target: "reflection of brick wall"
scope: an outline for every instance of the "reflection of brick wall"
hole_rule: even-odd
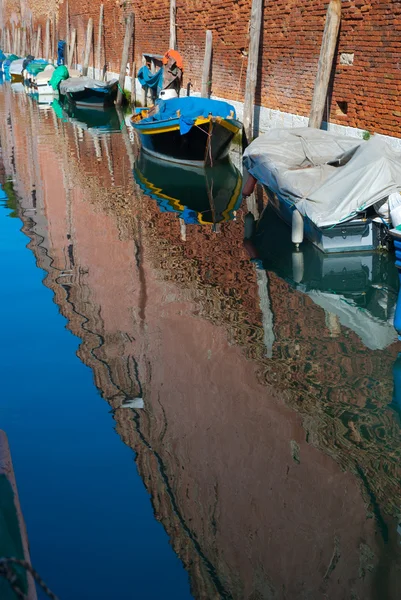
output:
[[[343,14],[339,46],[339,53],[355,54],[353,65],[341,65],[338,55],[331,112],[331,121],[401,137],[401,113],[395,104],[401,88],[401,47],[399,42],[401,26],[401,4],[396,0],[350,0],[342,3]],[[265,4],[260,71],[261,84],[257,94],[257,102],[267,107],[301,115],[308,115],[311,100],[327,3],[316,0],[277,0]],[[213,94],[235,100],[243,100],[246,69],[246,60],[241,52],[248,47],[247,35],[251,0],[221,0],[211,3],[206,0],[177,0],[177,33],[178,45],[185,58],[185,81],[191,81],[196,91],[200,90],[205,31],[206,27],[213,31]],[[169,0],[133,0],[129,2],[104,0],[105,16],[105,58],[111,70],[118,72],[124,34],[124,16],[132,6],[136,16],[134,53],[137,66],[141,66],[141,52],[165,53],[169,40]],[[78,35],[78,58],[82,59],[88,16],[94,17],[96,39],[100,0],[69,0],[71,27],[76,27]],[[66,2],[26,0],[36,18],[41,18],[43,32],[45,16],[59,3],[58,33],[64,39]],[[17,14],[19,2],[6,0],[6,17]],[[343,115],[336,102],[348,103],[347,114]]]
[[[206,228],[187,226],[187,242],[181,242],[177,217],[159,213],[155,202],[136,191],[122,135],[104,137],[97,146],[91,134],[53,118],[52,112],[30,112],[31,102],[25,95],[15,96],[7,86],[0,96],[4,114],[12,114],[13,137],[5,119],[0,124],[3,157],[14,156],[7,168],[18,181],[23,205],[31,206],[30,191],[34,182],[47,219],[46,241],[29,230],[29,218],[24,223],[40,266],[50,273],[44,282],[54,291],[57,305],[68,320],[70,329],[83,340],[78,353],[82,361],[93,369],[96,386],[114,409],[124,396],[136,396],[140,379],[146,407],[134,422],[131,411],[117,409],[115,416],[120,437],[138,453],[137,465],[153,500],[155,514],[171,536],[174,548],[190,572],[195,597],[212,599],[216,596],[211,573],[237,598],[264,598],[275,583],[298,584],[303,578],[316,589],[340,547],[342,556],[333,578],[323,581],[328,597],[335,597],[338,577],[344,586],[354,585],[359,597],[368,599],[381,553],[373,519],[365,519],[366,506],[370,505],[384,522],[399,511],[400,431],[393,412],[385,406],[391,397],[390,355],[396,357],[397,345],[376,353],[365,348],[358,336],[342,327],[334,339],[325,324],[324,310],[273,274],[268,273],[276,339],[273,360],[264,357],[263,334],[254,269],[242,248],[241,210],[236,223],[225,223],[220,234],[213,234]],[[60,276],[70,231],[75,260],[70,284]],[[149,300],[143,328],[139,308],[141,277],[136,261],[139,253]],[[375,554],[364,578],[357,577],[367,551]],[[290,441],[300,447],[300,464],[292,458]],[[284,540],[291,540],[290,548],[279,551]],[[300,597],[299,589],[288,593],[288,597]],[[210,571],[201,553],[209,560],[214,570]],[[66,190],[75,190],[71,202]],[[139,379],[132,360],[138,361]],[[44,250],[48,243],[51,263]],[[339,542],[331,535],[338,530]]]

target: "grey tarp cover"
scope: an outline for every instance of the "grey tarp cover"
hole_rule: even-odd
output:
[[[401,190],[401,153],[394,150],[380,137],[374,136],[368,141],[336,134],[311,128],[298,128],[294,129],[273,129],[253,141],[244,153],[244,164],[250,173],[279,196],[295,204],[300,213],[307,217],[319,227],[329,226],[351,219],[363,210],[386,198],[393,192]],[[337,160],[343,166],[332,166]]]
[[[23,68],[24,58],[19,58],[21,59],[17,59],[10,63],[9,72],[12,75],[21,75],[22,73]]]
[[[103,89],[108,88],[110,89],[115,86],[118,80],[114,79],[108,82],[105,82],[93,79],[89,77],[72,77],[61,82],[59,89],[61,94],[81,92],[87,89],[97,89],[95,88]]]

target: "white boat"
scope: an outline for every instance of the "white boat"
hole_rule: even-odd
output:
[[[32,80],[32,84],[36,92],[40,96],[44,96],[44,95],[52,97],[57,93],[49,84],[55,69],[54,65],[47,65],[44,70],[38,73]]]
[[[9,72],[12,80],[18,81],[22,81],[22,75],[25,58],[21,58],[17,59],[10,63]]]
[[[387,230],[389,221],[388,195],[401,190],[401,153],[394,150],[379,136],[373,136],[368,142],[358,138],[335,135],[330,132],[307,128],[293,129],[273,129],[250,144],[244,154],[244,164],[254,181],[259,181],[266,189],[272,206],[283,220],[292,227],[292,241],[298,245],[306,238],[324,252],[344,252],[376,249],[387,244],[388,237]],[[251,187],[249,183],[245,187],[249,193]]]

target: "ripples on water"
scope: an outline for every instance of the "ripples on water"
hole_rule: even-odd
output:
[[[151,497],[155,518],[161,522],[189,575],[193,598],[268,599],[272,598],[391,599],[400,597],[400,440],[400,377],[399,348],[392,322],[398,287],[392,256],[371,253],[349,257],[327,257],[307,246],[293,254],[287,232],[268,210],[260,219],[252,243],[253,261],[244,246],[244,222],[248,208],[240,205],[241,175],[232,163],[201,174],[147,159],[134,145],[121,117],[113,111],[108,121],[77,110],[70,114],[61,106],[41,108],[24,95],[13,95],[7,86],[0,93],[1,181],[8,193],[9,207],[20,215],[38,265],[47,272],[45,282],[72,332],[81,339],[77,355],[92,371],[95,385],[112,409],[118,435],[135,451],[138,470]],[[116,530],[115,545],[125,533]],[[166,597],[178,597],[169,589]]]

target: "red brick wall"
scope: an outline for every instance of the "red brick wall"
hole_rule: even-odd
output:
[[[401,2],[397,0],[344,0],[336,68],[330,114],[330,121],[401,137],[401,108],[398,98],[401,86]],[[259,85],[257,102],[267,107],[301,115],[308,115],[311,100],[328,0],[265,0]],[[248,28],[251,0],[177,0],[177,33],[178,47],[185,59],[185,82],[191,81],[196,92],[200,89],[205,33],[207,27],[213,31],[213,57],[212,90],[216,96],[243,101],[246,72],[246,60],[240,50],[248,48]],[[124,34],[124,17],[132,6],[136,17],[134,47],[132,51],[136,64],[140,66],[142,52],[162,54],[167,50],[169,38],[169,0],[104,0],[106,61],[110,70],[118,71]],[[82,56],[87,18],[94,17],[96,39],[100,0],[69,0],[71,27],[77,27],[79,48],[78,57]],[[338,63],[341,51],[355,53],[354,64],[346,67]],[[61,36],[65,36],[65,18],[66,2],[60,4],[58,29]],[[26,0],[31,3],[35,16],[39,19],[41,3],[31,0]],[[346,102],[349,108],[346,115],[338,114],[338,102]],[[13,0],[12,5],[15,15],[16,4]]]

